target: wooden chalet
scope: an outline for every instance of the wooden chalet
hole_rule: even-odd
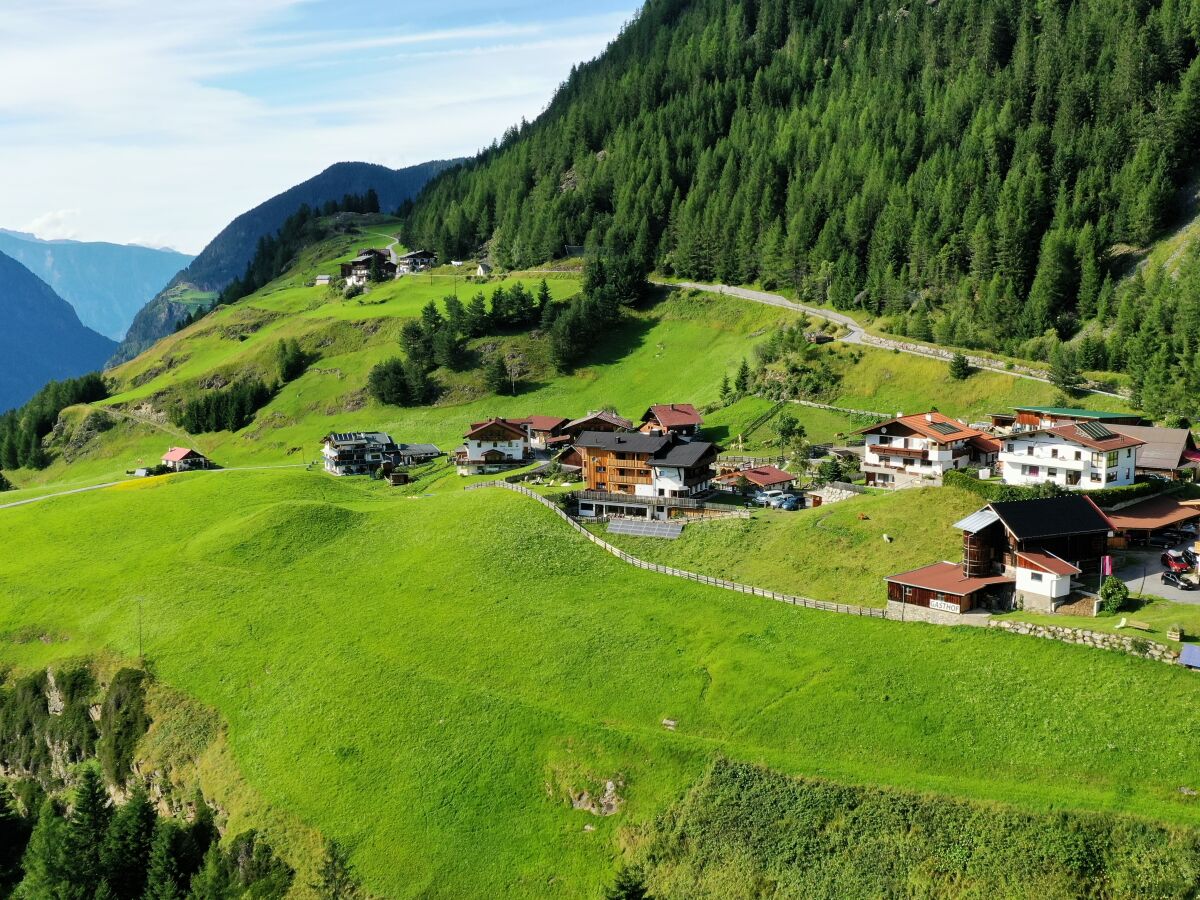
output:
[[[1003,575],[972,576],[965,574],[963,565],[947,561],[932,564],[912,571],[890,576],[886,579],[889,601],[947,613],[964,613],[979,609],[991,608],[1011,594],[1013,579]]]
[[[992,414],[990,418],[993,426],[1000,429],[1011,429],[1017,431],[1050,428],[1066,425],[1073,425],[1085,422],[1097,422],[1105,424],[1139,425],[1143,419],[1139,414],[1097,411],[1068,407],[1031,407],[1016,407],[1012,414]]]
[[[436,264],[436,254],[431,251],[421,249],[413,251],[399,256],[397,268],[401,274],[421,271],[431,268]]]
[[[377,269],[381,277],[389,280],[395,278],[397,271],[397,266],[391,262],[388,251],[373,248],[369,248],[360,251],[358,255],[350,262],[341,264],[340,269],[341,276],[347,284],[356,285],[364,285],[370,281],[372,270]]]
[[[556,446],[560,447],[569,441],[569,436],[563,433],[563,429],[569,420],[563,417],[533,415],[517,420],[511,420],[516,424],[527,426],[531,444],[536,449],[544,450]]]
[[[786,490],[794,483],[796,476],[773,465],[765,465],[732,470],[719,475],[714,479],[715,486],[722,490],[747,493],[757,490]]]
[[[704,420],[692,404],[661,404],[651,406],[643,415],[639,429],[642,433],[664,435],[669,434],[685,440],[690,440],[698,434]]]
[[[638,432],[585,432],[576,439],[575,446],[580,455],[586,488],[578,497],[581,516],[614,515],[663,519],[673,515],[686,514],[686,509],[703,509],[703,502],[697,498],[711,490],[718,447],[707,442],[682,440],[670,435],[651,435]]]
[[[626,432],[633,431],[634,427],[631,421],[612,412],[603,410],[590,412],[584,416],[571,421],[562,426],[561,433],[575,438],[586,432]]]

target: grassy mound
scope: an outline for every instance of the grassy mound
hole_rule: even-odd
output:
[[[697,785],[641,839],[640,855],[648,859],[646,877],[652,896],[666,900],[677,898],[870,898],[888,896],[1019,898],[1135,897],[1192,898],[1200,871],[1200,832],[1151,824],[1129,817],[1077,813],[1033,814],[994,804],[958,801],[901,791],[842,786],[823,781],[790,778],[747,765],[718,760]]]
[[[270,571],[279,566],[289,566],[311,555],[328,549],[329,545],[349,538],[366,516],[344,507],[317,502],[287,502],[273,504],[245,515],[219,522],[198,535],[188,546],[190,554],[211,564],[223,563],[258,571]]]

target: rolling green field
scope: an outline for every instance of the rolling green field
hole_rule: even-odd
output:
[[[0,633],[45,629],[59,641],[0,644],[0,661],[23,668],[99,651],[136,656],[138,597],[144,602],[146,652],[159,679],[215,709],[228,724],[230,759],[251,789],[251,799],[225,805],[243,823],[255,824],[263,809],[287,810],[304,824],[347,842],[370,889],[387,896],[597,896],[614,868],[621,828],[653,817],[698,778],[716,753],[797,774],[1011,801],[1035,809],[1075,808],[1132,812],[1175,823],[1200,824],[1200,807],[1178,787],[1200,784],[1190,713],[1200,689],[1191,673],[1128,657],[972,629],[947,629],[818,613],[640,572],[598,551],[528,499],[499,491],[390,491],[379,484],[290,470],[204,473],[153,480],[2,511],[7,561],[0,573]],[[572,808],[571,796],[600,791],[608,779],[619,783],[620,811],[608,818]]]

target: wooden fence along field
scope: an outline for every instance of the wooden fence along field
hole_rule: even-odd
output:
[[[523,486],[502,481],[487,481],[466,486],[466,490],[494,487],[504,488],[531,498],[550,509],[577,532],[602,549],[626,563],[645,570],[737,592],[761,597],[797,606],[846,614],[885,619],[889,617],[885,609],[832,603],[794,595],[790,595],[645,561],[629,554],[591,533],[552,501],[545,497]]]

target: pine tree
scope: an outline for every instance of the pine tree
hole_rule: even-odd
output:
[[[352,900],[361,896],[357,879],[348,854],[336,840],[327,841],[325,856],[318,873],[318,881],[310,886],[321,900]]]
[[[74,794],[71,812],[67,820],[67,831],[68,861],[72,883],[90,893],[98,887],[103,876],[101,854],[112,815],[111,807],[98,769],[92,764],[83,769],[80,782]]]
[[[952,379],[960,381],[964,380],[970,376],[971,372],[971,367],[967,358],[963,353],[955,353],[952,358],[949,365],[949,374]]]
[[[492,357],[485,368],[484,377],[487,388],[495,394],[509,394],[509,373],[503,354],[497,351]]]
[[[739,396],[745,396],[750,390],[752,378],[752,374],[747,360],[743,358],[735,376],[734,384],[736,391]]]
[[[1083,378],[1078,368],[1074,352],[1063,344],[1057,344],[1052,352],[1049,379],[1052,384],[1068,395],[1073,395],[1083,382]]]
[[[183,894],[178,859],[183,839],[183,832],[179,825],[170,820],[165,819],[158,822],[155,831],[146,878],[146,887],[143,896],[144,900],[182,900]]]
[[[402,406],[410,405],[412,400],[405,372],[405,362],[399,358],[393,358],[379,363],[372,368],[369,374],[367,388],[370,395],[379,402],[387,405]]]
[[[37,821],[22,860],[24,875],[15,896],[32,900],[61,897],[68,887],[70,875],[67,823],[60,815],[53,801],[48,799],[42,804]]]
[[[720,400],[723,405],[727,405],[733,400],[733,391],[728,374],[724,372],[719,390],[719,394]]]
[[[13,485],[4,474],[3,472],[0,472],[0,492],[8,491],[13,489]]]
[[[545,277],[539,283],[536,300],[536,311],[539,317],[543,316],[547,307],[551,305],[553,301],[551,293]]]
[[[100,860],[104,878],[114,896],[123,900],[137,900],[144,893],[147,870],[157,817],[155,810],[144,789],[139,786],[128,801],[116,811],[109,825],[101,851]]]
[[[467,306],[465,314],[465,323],[464,332],[469,337],[479,337],[490,332],[490,319],[487,308],[486,299],[481,291],[473,296]]]
[[[213,843],[206,854],[201,868],[192,879],[187,900],[226,900],[234,895],[232,880],[218,845]]]
[[[640,869],[632,867],[624,867],[618,874],[614,884],[605,893],[605,900],[648,900],[649,895],[644,882],[644,875]]]

